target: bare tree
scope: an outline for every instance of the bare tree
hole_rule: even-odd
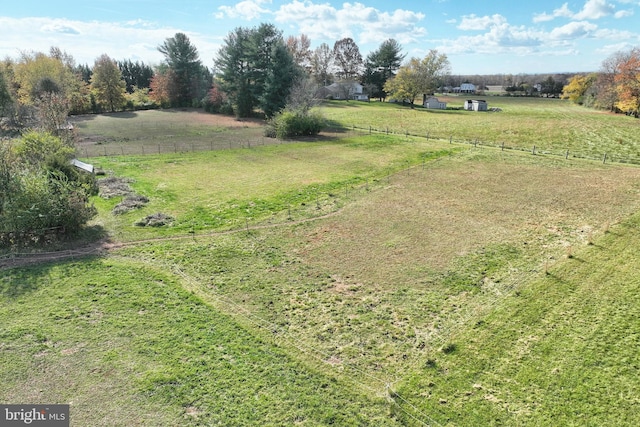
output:
[[[361,74],[363,62],[362,56],[356,43],[352,38],[345,38],[338,41],[334,44],[333,52],[335,64],[337,68],[337,75],[344,80],[352,80],[357,78]]]
[[[331,70],[333,63],[333,52],[326,43],[322,43],[319,47],[314,50],[311,59],[311,72],[317,83],[321,84],[325,86],[331,83]]]
[[[300,37],[290,36],[286,39],[286,46],[293,58],[296,64],[306,70],[308,70],[311,66],[311,60],[312,54],[310,48],[311,40],[305,34],[301,34]]]
[[[286,109],[293,111],[297,111],[303,114],[307,114],[311,108],[317,105],[319,101],[315,96],[318,89],[318,84],[308,77],[304,76],[297,79],[291,88],[287,101]]]

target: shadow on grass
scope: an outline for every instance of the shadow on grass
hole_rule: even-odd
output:
[[[50,275],[50,270],[54,267],[59,267],[64,269],[72,263],[77,262],[79,256],[69,257],[61,253],[59,258],[51,258],[32,260],[28,263],[23,263],[15,266],[0,264],[0,270],[4,270],[0,282],[0,298],[13,299],[18,298],[33,292],[37,291],[48,283],[46,279]],[[90,255],[85,255],[80,258],[85,261],[89,261],[101,258],[103,255],[99,253],[95,253]]]
[[[5,270],[0,279],[0,295],[11,298],[15,298],[38,289],[40,280],[34,280],[33,275],[47,275],[50,268],[80,259],[97,259],[104,255],[103,245],[107,238],[106,230],[100,226],[92,226],[86,228],[71,238],[56,241],[46,245],[31,246],[25,245],[15,248],[5,248],[0,255],[0,270]]]

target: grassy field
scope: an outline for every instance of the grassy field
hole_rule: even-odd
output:
[[[569,155],[597,159],[602,159],[606,152],[609,159],[640,163],[640,123],[633,118],[585,108],[557,99],[497,97],[487,97],[489,108],[498,107],[501,112],[474,112],[455,110],[429,110],[421,108],[411,109],[406,106],[375,102],[367,103],[333,101],[323,110],[327,118],[347,126],[366,130],[370,128],[397,133],[403,135],[407,133],[426,137],[470,143],[474,143],[520,149],[532,152],[535,145],[537,151],[563,156],[569,151]],[[439,97],[451,108],[463,107],[465,97]]]
[[[247,119],[240,121],[228,116],[207,114],[201,110],[184,109],[182,110],[154,110],[96,115],[86,115],[76,116],[71,119],[78,136],[78,151],[80,156],[89,157],[103,156],[189,152],[219,149],[229,149],[276,143],[274,139],[264,138],[260,121]]]
[[[639,346],[638,266],[634,259],[639,245],[640,168],[486,147],[400,135],[347,135],[340,138],[207,152],[102,157],[94,163],[115,176],[129,178],[132,190],[151,199],[146,207],[121,216],[110,213],[121,198],[94,200],[101,213],[96,221],[119,244],[102,257],[5,270],[0,283],[0,402],[71,403],[72,425],[374,425],[378,426],[577,425],[637,425]],[[369,119],[382,110],[380,104],[329,104],[325,113],[348,124],[352,113]],[[140,217],[160,210],[175,217],[173,226],[148,229],[131,225]],[[388,114],[431,114],[388,106]]]

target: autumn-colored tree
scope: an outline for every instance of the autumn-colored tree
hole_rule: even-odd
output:
[[[384,87],[384,91],[388,93],[390,97],[402,100],[408,100],[412,107],[418,95],[431,94],[442,84],[443,80],[450,72],[450,64],[446,55],[438,53],[438,50],[431,50],[423,59],[413,58],[404,66],[400,67],[395,77],[387,81]]]
[[[223,107],[228,101],[226,94],[221,90],[220,86],[215,82],[208,92],[203,105],[205,111],[212,113],[219,113],[222,111]]]
[[[95,94],[97,102],[110,110],[109,111],[114,112],[122,107],[126,99],[125,95],[126,91],[126,85],[116,61],[112,60],[108,55],[104,54],[95,60],[91,81],[91,87]]]
[[[176,79],[172,69],[165,68],[157,70],[150,83],[150,91],[149,96],[155,103],[163,107],[170,107],[172,99],[175,99],[178,89],[176,85]]]
[[[597,74],[589,74],[587,75],[575,75],[563,89],[562,96],[563,99],[568,99],[572,102],[580,105],[584,104],[584,100],[585,96],[597,78]]]
[[[22,53],[20,60],[15,64],[14,71],[15,84],[17,85],[17,94],[20,102],[26,105],[32,105],[43,91],[49,91],[55,85],[56,90],[67,96],[81,84],[79,77],[74,74],[73,69],[64,63],[62,59],[42,53]],[[68,56],[65,60],[69,61]]]
[[[637,117],[640,115],[640,48],[636,47],[629,52],[625,59],[619,63],[618,72],[613,79],[616,84],[616,91],[618,95],[618,100],[615,106],[622,111]]]
[[[397,100],[408,101],[413,105],[417,96],[420,94],[420,89],[418,83],[418,71],[420,60],[416,58],[411,58],[409,62],[400,68],[395,76],[387,81],[384,85],[384,90],[388,95],[388,96]]]

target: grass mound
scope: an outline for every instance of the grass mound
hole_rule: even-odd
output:
[[[147,197],[139,195],[133,194],[128,194],[122,201],[116,205],[112,211],[113,215],[120,215],[143,207],[150,201]]]

